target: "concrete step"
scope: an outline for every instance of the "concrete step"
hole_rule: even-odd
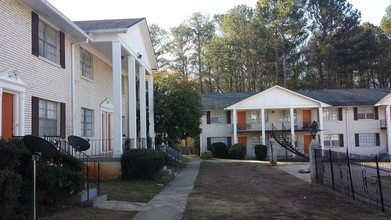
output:
[[[89,199],[91,200],[84,202],[89,206],[93,207],[97,207],[99,206],[105,202],[107,201],[107,194],[102,194],[104,195],[97,195],[91,198]]]
[[[90,188],[88,194],[87,190],[84,190],[70,197],[70,200],[71,202],[80,203],[87,201],[89,196],[90,199],[96,196],[97,196],[97,189],[95,188]]]

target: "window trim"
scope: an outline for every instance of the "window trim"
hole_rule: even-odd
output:
[[[81,48],[80,49],[80,66],[81,76],[89,80],[94,80],[93,63],[93,54],[86,50],[87,49]],[[87,54],[89,56],[90,66],[89,66],[84,62],[85,54]],[[84,67],[89,67],[90,72],[90,76],[89,76],[86,74],[85,74],[83,66]]]
[[[81,111],[81,117],[80,121],[81,125],[81,136],[86,137],[93,137],[94,135],[94,111],[93,109],[83,108],[82,106]],[[91,113],[90,118],[91,116],[91,122],[86,122],[86,116],[86,112],[90,112]],[[86,125],[91,125],[91,129],[86,129]],[[90,135],[86,132],[90,130],[91,134]]]

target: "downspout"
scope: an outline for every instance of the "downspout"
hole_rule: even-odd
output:
[[[71,94],[72,102],[71,100],[72,109],[71,113],[72,117],[72,123],[71,127],[72,131],[72,135],[74,135],[76,134],[75,127],[75,119],[76,105],[75,86],[76,81],[75,80],[75,58],[74,49],[75,45],[86,44],[90,41],[89,40],[88,38],[83,42],[76,42],[71,44],[71,61],[72,65],[71,70],[71,84],[72,82],[71,89]]]

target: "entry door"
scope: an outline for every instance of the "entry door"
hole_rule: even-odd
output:
[[[12,138],[13,132],[13,94],[5,93],[3,93],[2,98],[2,132],[1,136],[6,140],[8,140]]]
[[[303,112],[303,128],[309,127],[311,123],[311,110],[305,110],[301,111]]]
[[[309,146],[312,140],[312,136],[310,135],[304,135],[304,152],[305,154],[309,154]]]
[[[111,151],[111,113],[107,112],[102,112],[102,150],[105,151]]]
[[[237,112],[238,126],[239,124],[238,130],[246,130],[246,117],[245,112]]]
[[[238,143],[240,144],[244,144],[242,145],[246,146],[245,150],[246,148],[246,156],[247,154],[247,148],[246,141],[247,143],[247,137],[245,136],[241,136],[243,137],[238,137]]]

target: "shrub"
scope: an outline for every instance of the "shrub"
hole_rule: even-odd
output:
[[[267,146],[265,145],[256,145],[255,147],[255,151],[256,159],[259,160],[266,160],[267,154]]]
[[[246,146],[242,144],[234,144],[234,145],[230,147],[228,151],[229,157],[231,159],[244,159],[244,158],[246,154]]]
[[[168,157],[166,153],[160,151],[149,149],[132,149],[124,152],[122,156],[121,161],[122,177],[126,179],[154,179],[156,175],[161,169],[163,166],[167,165]]]
[[[2,207],[2,211],[0,213],[0,219],[15,219],[23,217],[17,215],[21,214],[17,211],[19,207],[18,199],[19,197],[23,182],[22,180],[22,176],[10,171],[0,170],[0,207]]]
[[[228,149],[226,144],[222,142],[216,142],[211,145],[213,156],[219,158],[227,158],[228,154]]]

